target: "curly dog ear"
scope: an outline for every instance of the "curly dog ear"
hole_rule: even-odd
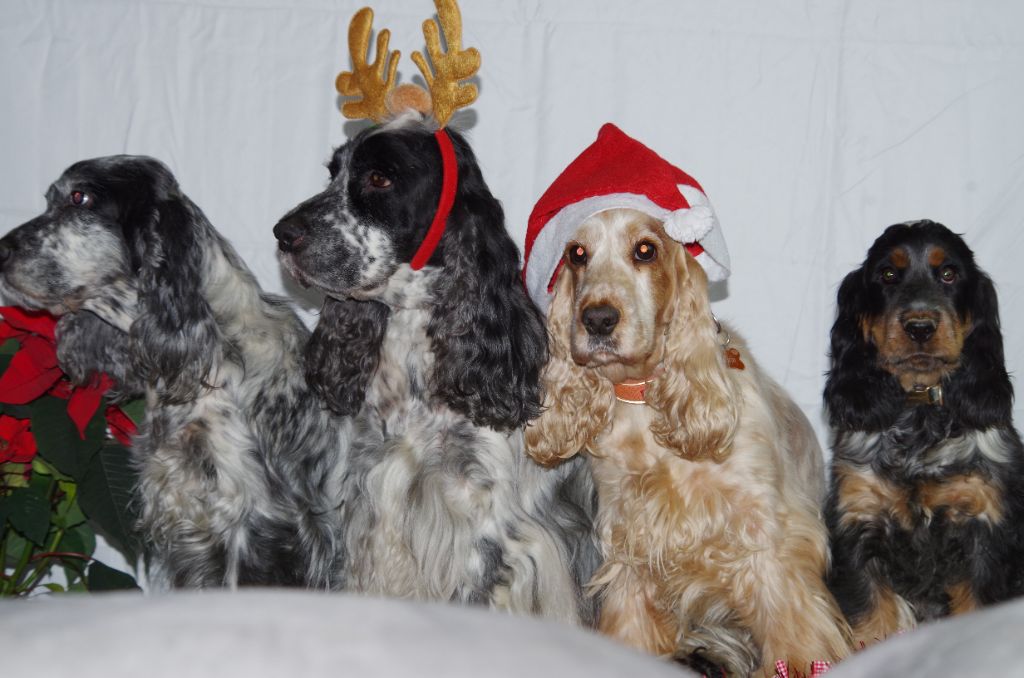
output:
[[[582,450],[593,437],[608,425],[614,401],[613,384],[593,370],[577,365],[571,357],[570,342],[570,328],[573,321],[573,282],[571,273],[563,270],[557,282],[554,297],[548,312],[548,333],[550,357],[542,375],[544,397],[541,415],[527,426],[525,433],[526,452],[538,463],[550,466],[573,456]]]
[[[540,398],[539,375],[548,355],[542,316],[527,295],[519,275],[519,251],[505,229],[502,207],[490,194],[466,142],[452,134],[459,158],[459,187],[442,245],[444,271],[435,284],[433,312],[427,328],[436,360],[430,382],[433,393],[454,410],[470,419],[475,425],[504,430],[516,429],[539,413]]]
[[[340,300],[328,297],[325,301],[318,323],[305,349],[305,370],[308,383],[324,400],[332,411],[341,415],[355,415],[362,406],[368,384],[379,364],[381,347],[388,323],[389,309],[382,304],[374,301]]]
[[[990,278],[977,268],[968,304],[972,326],[962,348],[960,366],[944,380],[945,403],[957,421],[968,428],[985,429],[993,426],[1010,424],[1012,420],[1013,389],[1006,369],[996,290]]]
[[[195,400],[201,389],[210,387],[211,373],[220,357],[220,331],[202,288],[206,284],[203,239],[210,237],[210,227],[198,209],[182,196],[172,194],[157,202],[145,223],[134,224],[135,250],[138,255],[138,317],[129,330],[133,366],[146,381],[155,387],[160,398],[167,403],[181,403]]]
[[[686,459],[720,461],[728,455],[739,421],[740,394],[727,374],[722,348],[707,296],[707,278],[702,268],[681,246],[673,247],[676,259],[673,269],[676,273],[674,305],[665,330],[664,372],[651,385],[647,392],[647,402],[658,413],[650,428],[657,441]]]
[[[849,430],[880,431],[892,425],[901,410],[905,395],[896,377],[878,366],[878,350],[866,335],[863,324],[867,316],[865,272],[863,267],[848,274],[840,286],[837,297],[837,316],[831,331],[831,365],[824,392],[824,399],[831,426]]]

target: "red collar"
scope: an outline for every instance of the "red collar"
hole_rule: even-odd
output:
[[[440,128],[434,134],[440,147],[443,174],[441,195],[432,223],[425,237],[410,263],[412,270],[420,270],[426,265],[436,249],[445,230],[447,220],[454,203],[458,182],[457,161],[452,143],[444,128]]]
[[[614,391],[616,399],[622,402],[633,404],[646,404],[645,396],[647,385],[653,381],[655,377],[652,377],[646,380],[636,381],[630,381],[614,384]]]
[[[646,404],[646,393],[647,385],[651,383],[660,375],[662,368],[660,367],[655,370],[655,374],[646,380],[632,380],[614,384],[614,390],[615,396],[618,401],[630,404]],[[724,353],[727,367],[731,369],[744,370],[745,366],[740,357],[739,351],[734,348],[725,348]]]

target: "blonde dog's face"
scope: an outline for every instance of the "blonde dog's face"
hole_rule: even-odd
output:
[[[645,377],[645,372],[660,361],[664,348],[664,333],[675,292],[680,245],[666,234],[659,221],[639,211],[627,209],[616,209],[596,214],[582,223],[566,247],[562,276],[571,276],[572,318],[569,329],[571,356],[580,366],[606,368],[620,366],[626,377]]]
[[[723,459],[728,453],[738,419],[736,381],[727,375],[717,328],[708,303],[706,273],[685,248],[666,233],[660,221],[634,210],[620,209],[599,213],[584,221],[569,240],[548,313],[550,357],[544,373],[545,394],[544,412],[526,431],[527,453],[544,465],[575,455],[610,424],[615,401],[613,384],[638,379],[649,381],[644,400],[655,417],[649,427],[658,444],[687,459]]]

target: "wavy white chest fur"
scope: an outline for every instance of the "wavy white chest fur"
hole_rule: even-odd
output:
[[[427,279],[403,273],[400,306],[395,292],[387,294],[392,310],[377,369],[367,389],[365,403],[355,419],[350,471],[345,490],[347,544],[349,556],[348,586],[356,590],[419,599],[471,602],[522,613],[532,613],[577,622],[579,618],[564,547],[538,515],[564,473],[540,469],[524,455],[521,430],[506,433],[478,426],[432,397],[429,381],[434,359],[427,333],[430,311],[422,304]]]

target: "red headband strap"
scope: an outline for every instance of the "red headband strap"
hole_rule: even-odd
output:
[[[421,270],[430,259],[439,243],[445,229],[447,220],[454,203],[457,187],[457,162],[451,139],[442,127],[434,133],[441,151],[443,170],[443,181],[438,206],[431,225],[423,241],[409,264],[413,270]]]

